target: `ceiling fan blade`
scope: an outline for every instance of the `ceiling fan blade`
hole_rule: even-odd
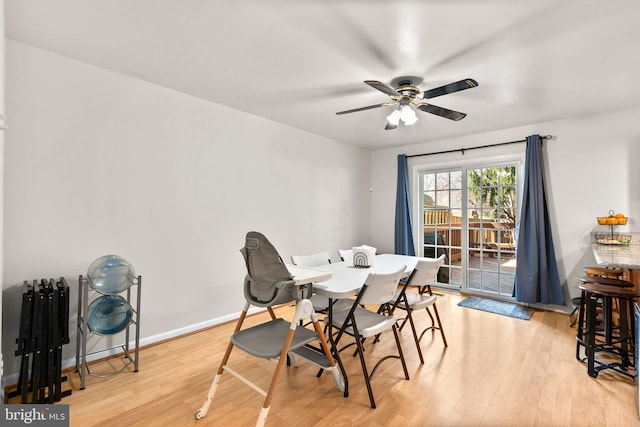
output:
[[[398,96],[399,94],[398,92],[391,87],[386,84],[379,81],[368,80],[364,82],[374,88],[390,96]]]
[[[356,112],[372,109],[377,108],[389,106],[395,104],[393,103],[382,103],[380,104],[372,105],[343,111],[337,112],[335,113],[338,115],[346,114]]]
[[[460,81],[452,83],[436,88],[425,91],[421,94],[421,99],[428,99],[433,98],[447,94],[452,93],[471,88],[479,86],[476,80],[470,79],[465,79]]]
[[[466,114],[430,104],[417,104],[417,106],[421,111],[437,115],[451,120],[458,121],[466,117]]]

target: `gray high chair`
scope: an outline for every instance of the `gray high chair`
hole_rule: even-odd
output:
[[[279,375],[289,356],[292,366],[297,366],[296,358],[301,358],[320,368],[331,371],[340,390],[346,394],[343,374],[333,358],[322,329],[309,298],[312,293],[311,283],[303,283],[294,279],[271,243],[259,232],[249,232],[246,236],[245,246],[241,250],[244,257],[247,269],[244,285],[245,305],[231,337],[225,354],[211,385],[205,401],[201,408],[196,411],[195,418],[200,419],[206,416],[224,372],[228,372],[265,397],[256,426],[263,426],[268,414]],[[278,361],[268,391],[264,390],[228,366],[231,351],[235,347],[255,357]],[[272,320],[243,330],[242,325],[250,305],[267,308]],[[293,317],[290,321],[275,317],[272,307],[296,300],[296,309]],[[298,326],[301,319],[311,319],[314,331]],[[320,348],[308,345],[319,340]]]

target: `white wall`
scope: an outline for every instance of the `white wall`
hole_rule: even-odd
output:
[[[367,152],[144,82],[55,55],[12,41],[7,42],[7,113],[10,125],[6,135],[4,185],[3,349],[6,374],[16,373],[19,361],[13,356],[19,313],[18,301],[22,280],[66,276],[72,287],[72,325],[78,278],[95,258],[108,253],[123,255],[143,274],[142,334],[144,343],[233,317],[243,302],[240,286],[244,270],[239,252],[246,230],[264,231],[284,256],[370,243],[384,252],[393,252],[397,153],[412,154],[522,139],[532,133],[556,135],[556,139],[545,144],[548,190],[561,277],[573,294],[581,266],[593,263],[587,237],[597,217],[612,209],[626,213],[635,224],[640,216],[639,183],[640,133],[635,126],[640,108],[545,123],[402,148]],[[465,157],[504,152],[505,148],[466,152]],[[73,343],[65,348],[65,358],[72,358],[76,347]],[[454,160],[459,154],[437,156],[440,161]],[[426,159],[413,158],[410,166]]]
[[[7,45],[7,110],[10,122],[6,143],[5,173],[3,349],[7,374],[18,372],[19,360],[13,356],[19,318],[19,299],[23,280],[66,276],[72,291],[71,325],[75,320],[78,278],[95,258],[108,254],[118,254],[129,260],[143,277],[141,332],[144,343],[234,317],[244,302],[241,286],[245,271],[239,250],[249,229],[264,232],[284,257],[329,249],[336,259],[335,249],[369,242],[369,152],[288,127],[212,103],[8,40]],[[65,347],[65,359],[74,358],[75,339],[72,335],[72,344]]]
[[[624,213],[630,217],[630,229],[640,221],[640,172],[637,167],[640,156],[640,131],[637,126],[640,108],[633,108],[576,118],[537,124],[500,131],[393,149],[372,152],[372,184],[374,188],[371,213],[372,244],[384,251],[394,251],[394,208],[397,174],[397,155],[403,153],[407,155],[463,148],[523,139],[530,134],[554,135],[555,139],[544,143],[547,191],[557,259],[566,297],[579,295],[576,283],[582,273],[582,266],[595,264],[589,245],[589,234],[596,223],[596,217],[606,215],[610,209]],[[524,149],[524,144],[468,151],[463,156],[459,153],[409,159],[409,169],[418,164],[429,162],[447,162],[481,156],[497,155]]]

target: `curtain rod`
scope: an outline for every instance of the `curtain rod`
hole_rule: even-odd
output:
[[[526,142],[526,138],[522,140],[519,140],[500,143],[472,147],[466,148],[455,149],[443,151],[428,153],[409,155],[405,156],[408,158],[416,157],[433,155],[442,154],[448,153],[459,152],[464,155],[465,151],[469,151],[471,150],[499,146],[517,143],[521,143]],[[540,136],[542,140],[549,140],[553,138],[553,135]]]

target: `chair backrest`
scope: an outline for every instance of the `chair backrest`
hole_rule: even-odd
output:
[[[358,303],[366,305],[369,304],[383,304],[392,300],[400,280],[405,274],[406,267],[404,264],[399,270],[389,273],[370,273],[365,281],[366,288],[364,288],[364,294],[359,298]]]
[[[352,249],[348,249],[344,250],[339,249],[338,252],[340,259],[348,264],[352,264],[353,262],[353,251]]]
[[[245,245],[240,251],[244,257],[247,270],[247,275],[245,279],[245,297],[249,303],[261,306],[266,306],[285,303],[294,299],[291,293],[291,287],[295,283],[277,251],[265,236],[258,232],[249,231],[245,239]]]
[[[444,254],[437,258],[422,258],[419,260],[409,278],[408,283],[411,286],[425,286],[435,284],[437,281],[437,276],[439,268],[445,263],[445,256]]]
[[[329,253],[327,252],[322,252],[311,255],[299,256],[293,255],[291,257],[293,264],[303,267],[313,267],[322,265],[326,265],[331,263]]]

